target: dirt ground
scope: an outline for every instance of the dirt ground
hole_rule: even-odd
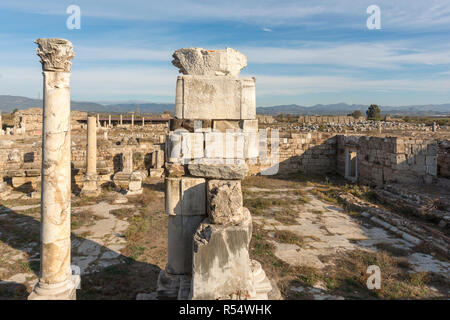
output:
[[[254,229],[251,245],[251,258],[260,261],[269,278],[278,286],[284,299],[448,299],[450,295],[450,261],[445,257],[418,247],[414,244],[381,227],[359,213],[345,210],[336,199],[318,196],[316,189],[333,185],[333,181],[316,178],[307,178],[301,175],[268,177],[260,176],[246,178],[243,183],[244,203],[252,212]],[[77,299],[135,299],[138,293],[150,293],[155,290],[158,273],[167,263],[167,216],[164,212],[164,179],[150,178],[145,181],[143,194],[127,198],[113,191],[106,191],[97,199],[72,198],[72,264],[80,267],[82,283],[77,293]],[[18,195],[15,199],[0,201],[0,299],[25,299],[36,282],[39,271],[39,230],[40,210],[39,199],[32,199],[25,195]],[[374,265],[379,266],[381,274],[381,289],[368,289],[366,283],[369,276],[367,268]]]

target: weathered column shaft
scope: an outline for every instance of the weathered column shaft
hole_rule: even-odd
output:
[[[92,116],[88,117],[87,140],[87,144],[86,167],[86,175],[97,175],[97,170],[96,166],[97,162],[97,145],[96,122],[96,118]]]
[[[123,170],[121,170],[125,173],[130,174],[133,172],[133,153],[131,149],[128,149],[124,151],[122,155],[123,166]]]
[[[109,123],[108,123],[110,127],[111,125],[111,116],[110,114],[108,118]]]
[[[123,118],[121,114],[120,116],[120,125],[124,124],[123,123]]]
[[[134,126],[134,114],[132,114],[131,117],[131,125]]]
[[[70,227],[71,201],[71,145],[70,122],[70,74],[71,60],[74,56],[72,44],[68,40],[58,39],[39,39],[35,41],[39,46],[38,51],[43,67],[44,85],[42,164],[41,213],[41,265],[39,282],[34,291],[30,296],[30,299],[73,299],[75,291],[70,264],[71,256]]]
[[[41,252],[41,276],[40,281],[46,284],[53,284],[67,281],[71,274],[70,265],[70,209],[71,187],[71,168],[70,163],[71,159],[70,136],[70,72],[52,72],[44,71],[44,111],[42,163],[41,228],[41,239],[42,243]]]

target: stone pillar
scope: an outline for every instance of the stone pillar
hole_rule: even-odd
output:
[[[160,298],[199,299],[267,299],[271,285],[259,263],[250,259],[248,250],[251,237],[252,222],[250,212],[243,206],[241,182],[249,170],[244,160],[258,157],[258,123],[256,119],[255,78],[240,78],[239,73],[247,64],[246,56],[233,49],[217,50],[207,50],[199,48],[187,48],[175,51],[173,63],[183,75],[177,78],[176,88],[175,117],[183,123],[186,132],[171,131],[166,138],[165,191],[166,201],[165,209],[168,216],[168,263],[158,278],[157,293]],[[154,151],[155,167],[159,166],[159,152]],[[207,92],[203,91],[205,87],[211,88]]]
[[[131,117],[131,126],[134,126],[134,114],[132,114]]]
[[[38,39],[34,42],[38,45],[37,53],[41,59],[44,80],[43,111],[42,175],[41,200],[41,261],[39,281],[28,299],[33,300],[70,300],[76,298],[76,290],[80,281],[79,275],[72,275],[71,264],[70,218],[71,210],[71,146],[70,123],[70,77],[71,61],[74,55],[72,42],[62,39]]]
[[[142,126],[145,126],[145,120],[143,116],[142,119]]]
[[[123,123],[123,118],[121,113],[120,118],[120,125],[124,124]]]
[[[432,132],[436,132],[437,130],[437,126],[436,122],[433,122],[432,127]]]
[[[111,116],[110,114],[108,118],[109,124],[110,127],[112,124],[111,120]]]
[[[2,127],[2,115],[0,111],[0,132],[3,128]]]
[[[86,167],[86,172],[85,172],[83,188],[80,195],[92,197],[97,196],[101,193],[98,187],[97,164],[97,137],[96,118],[92,116],[88,116],[87,137]]]
[[[97,126],[100,127],[101,126],[99,116],[99,114],[97,114]]]
[[[127,149],[123,152],[122,156],[122,160],[123,168],[122,172],[124,173],[131,174],[133,171],[133,153],[131,149]]]

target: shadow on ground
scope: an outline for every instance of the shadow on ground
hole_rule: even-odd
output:
[[[91,251],[100,253],[102,257],[114,257],[114,261],[119,263],[112,264],[106,260],[99,259],[95,270],[88,273],[81,271],[81,287],[77,292],[77,299],[135,299],[138,293],[155,291],[156,283],[160,268],[156,265],[137,261],[130,257],[125,256],[91,240],[76,236],[72,234],[71,239],[72,243],[83,243]],[[4,281],[12,277],[0,277],[0,299],[26,299],[38,277],[40,265],[39,259],[40,243],[40,222],[31,216],[16,212],[0,204],[0,242],[12,248],[22,251],[24,259],[19,260],[18,265],[10,264],[4,260],[0,260],[2,263],[1,267],[14,273],[20,273],[31,274],[24,283],[13,281]],[[77,257],[73,250],[72,260]]]

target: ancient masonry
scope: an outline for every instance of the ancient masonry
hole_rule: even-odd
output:
[[[96,118],[92,116],[88,116],[87,133],[87,143],[86,166],[86,170],[84,178],[83,188],[81,192],[81,195],[94,197],[99,195],[101,190],[98,186],[97,165],[97,131]]]
[[[70,77],[71,61],[74,56],[72,43],[62,39],[39,39],[35,41],[38,45],[37,52],[41,59],[44,79],[43,135],[42,152],[41,232],[41,261],[39,281],[30,295],[29,300],[75,299],[77,287],[80,281],[80,275],[72,275],[71,264],[70,216],[71,212],[71,169],[70,160],[71,156],[70,111]]]
[[[252,231],[252,219],[249,210],[243,206],[241,181],[249,171],[244,160],[258,157],[258,123],[256,119],[255,78],[239,78],[240,70],[247,65],[246,57],[235,49],[215,50],[204,50],[197,47],[175,50],[173,63],[183,75],[177,78],[175,115],[166,142],[166,211],[169,216],[168,262],[165,270],[161,271],[158,281],[158,297],[184,299],[267,299],[272,287],[259,263],[249,258],[249,247]]]

